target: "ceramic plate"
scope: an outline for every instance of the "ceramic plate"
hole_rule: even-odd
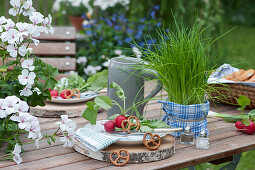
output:
[[[103,124],[109,120],[100,120],[102,121],[97,121],[95,125],[88,124],[83,127],[86,128],[91,129],[95,131],[96,131],[110,135],[116,136],[121,138],[120,140],[116,142],[116,144],[125,145],[127,144],[132,145],[143,144],[143,138],[144,134],[140,134],[128,135],[124,133],[109,133],[105,132]],[[167,134],[159,134],[160,137],[163,137]]]
[[[88,101],[93,99],[98,96],[98,93],[96,92],[83,92],[85,93],[81,93],[81,97],[80,98],[64,99],[60,97],[57,97],[55,100],[53,97],[51,101],[47,100],[48,102],[57,103],[63,103],[67,104],[72,103],[78,103]]]

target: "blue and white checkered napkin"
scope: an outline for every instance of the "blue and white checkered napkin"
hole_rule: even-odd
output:
[[[121,137],[113,136],[114,135],[109,135],[102,133],[99,132],[91,129],[83,128],[81,128],[77,130],[75,134],[75,138],[77,139],[83,144],[90,149],[95,152],[99,151],[107,147],[120,139],[121,139]]]
[[[199,136],[199,132],[203,130],[205,130],[209,135],[209,132],[207,128],[207,120],[206,118],[209,111],[209,101],[206,101],[206,103],[197,104],[189,105],[183,105],[177,104],[173,102],[168,101],[164,100],[166,101],[159,101],[159,103],[162,103],[163,110],[167,113],[166,114],[163,118],[163,121],[167,123],[170,127],[176,128],[181,127],[185,130],[185,127],[190,126],[193,133],[194,132],[195,133],[195,137]],[[181,135],[181,132],[170,133],[174,136],[177,137]]]

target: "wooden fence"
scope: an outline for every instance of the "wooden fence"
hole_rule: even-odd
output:
[[[59,16],[54,14],[52,11],[52,6],[55,0],[33,0],[33,6],[37,11],[42,13],[45,16],[47,16],[50,12],[53,17],[53,25],[69,25],[69,19],[64,15]],[[10,0],[0,0],[0,16],[10,17],[8,11],[10,7]]]

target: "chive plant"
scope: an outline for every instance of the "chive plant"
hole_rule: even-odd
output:
[[[141,51],[143,51],[143,55],[146,62],[143,66],[146,69],[150,69],[155,71],[159,74],[156,74],[157,78],[161,81],[163,85],[163,89],[168,93],[168,100],[176,103],[186,105],[197,104],[205,102],[206,100],[205,94],[210,95],[210,92],[214,92],[218,90],[213,87],[208,85],[207,82],[213,68],[209,62],[210,59],[207,52],[208,48],[213,42],[206,41],[202,38],[202,34],[204,30],[198,25],[194,25],[191,27],[184,27],[183,25],[179,25],[175,21],[175,31],[169,31],[159,30],[157,33],[159,38],[159,42],[152,44],[152,48],[148,48],[148,43],[146,48],[140,48]]]

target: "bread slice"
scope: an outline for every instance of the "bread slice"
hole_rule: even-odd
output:
[[[246,71],[245,71],[240,75],[236,77],[239,81],[245,81],[249,79],[254,75],[255,71],[254,69],[250,69]]]
[[[238,77],[246,71],[242,69],[238,70],[240,71],[234,72],[226,76],[225,75],[225,79],[235,81],[241,81],[236,77]]]
[[[253,76],[246,80],[248,82],[255,82],[255,73]]]

